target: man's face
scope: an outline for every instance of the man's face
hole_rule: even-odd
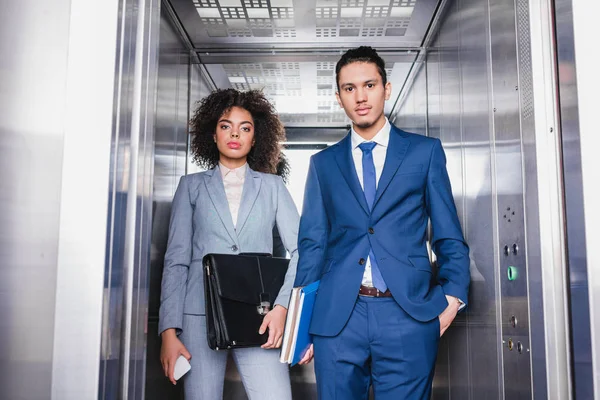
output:
[[[338,79],[339,87],[339,92],[335,94],[339,104],[345,111],[348,116],[353,122],[357,131],[363,130],[367,130],[372,127],[377,126],[384,121],[384,107],[385,101],[389,99],[391,92],[391,82],[384,85],[376,64],[368,62],[353,62],[341,68]]]

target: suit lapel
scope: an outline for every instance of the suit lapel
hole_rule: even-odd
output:
[[[254,171],[249,166],[247,168],[242,195],[236,228],[238,233],[242,230],[255,203],[259,193],[262,182],[260,174]]]
[[[377,204],[377,203],[387,188],[393,178],[396,174],[401,164],[405,157],[410,144],[401,130],[400,130],[393,125],[391,125],[389,145],[387,151],[383,171],[378,184],[373,209]]]
[[[236,244],[238,241],[228,204],[220,171],[217,168],[207,171],[205,178],[205,184],[210,198],[223,224],[231,238],[232,238]]]
[[[349,133],[339,144],[335,158],[342,175],[356,198],[366,213],[369,214],[369,210],[363,190],[359,182],[351,151],[351,136]]]

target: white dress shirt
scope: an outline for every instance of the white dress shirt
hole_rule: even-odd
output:
[[[248,164],[247,163],[240,167],[235,169],[229,169],[219,162],[219,170],[220,170],[224,186],[225,192],[234,226],[237,227],[237,221],[243,190]]]
[[[391,126],[387,118],[385,124],[377,134],[373,138],[370,142],[375,142],[376,144],[372,151],[376,174],[376,185],[378,185],[384,167],[389,141]],[[359,182],[364,191],[362,162],[363,152],[358,146],[364,142],[369,142],[363,138],[352,128],[351,133],[352,156]],[[372,277],[370,255],[366,261],[362,282],[363,286],[373,287]]]

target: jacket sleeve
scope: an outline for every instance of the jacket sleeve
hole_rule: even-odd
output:
[[[294,285],[296,287],[307,285],[318,280],[320,276],[327,247],[327,242],[330,229],[322,194],[321,188],[313,156],[311,159],[305,189],[302,214],[300,221],[298,243],[299,255],[298,268]]]
[[[285,186],[281,178],[277,176],[277,201],[276,224],[281,240],[291,257],[284,282],[275,301],[275,305],[280,305],[288,309],[289,300],[295,279],[298,259],[297,239],[298,235],[299,217],[297,209],[293,200],[288,190]]]
[[[178,335],[182,332],[184,302],[186,294],[186,285],[192,254],[193,231],[192,226],[193,208],[190,201],[188,182],[184,175],[180,181],[172,202],[167,249],[165,255],[164,266],[161,285],[161,302],[159,312],[159,334],[170,328],[175,328]]]
[[[454,296],[466,304],[468,300],[468,290],[470,281],[469,260],[469,249],[464,239],[452,194],[451,186],[446,167],[446,158],[440,141],[436,139],[432,150],[427,180],[426,197],[426,205],[432,228],[432,248],[437,258],[438,268],[438,281],[446,295]]]

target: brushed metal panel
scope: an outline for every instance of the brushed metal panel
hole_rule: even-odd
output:
[[[0,399],[46,399],[51,391],[59,226],[65,118],[64,102],[66,94],[70,9],[70,1],[58,0],[51,5],[42,5],[37,1],[28,0],[16,2],[2,0],[0,18],[0,186],[0,325],[2,332],[0,348]],[[40,59],[44,59],[44,68],[38,68]]]
[[[577,70],[575,62],[575,51],[572,0],[556,0],[554,6],[559,88],[559,101],[561,121],[562,153],[565,192],[566,224],[570,286],[569,294],[571,323],[570,328],[573,370],[573,385],[575,398],[593,398],[594,392],[591,320],[590,299],[590,288],[588,280],[588,257],[586,245],[586,217],[584,213],[584,204],[579,112],[577,80]]]
[[[529,331],[529,308],[534,309],[538,320],[543,311],[539,298],[529,299],[528,290],[540,294],[539,272],[531,283],[527,278],[528,263],[539,271],[540,265],[533,251],[528,257],[527,248],[528,241],[535,245],[537,215],[525,217],[524,198],[531,206],[537,198],[524,192],[523,146],[532,144],[522,144],[521,134],[531,134],[533,109],[531,84],[527,85],[532,66],[525,61],[529,37],[524,29],[529,17],[509,1],[456,0],[446,4],[433,44],[427,50],[427,130],[429,135],[442,139],[447,155],[447,165],[459,214],[467,240],[471,248],[471,288],[469,309],[458,317],[449,333],[442,339],[434,383],[434,398],[530,398],[532,394]],[[508,280],[508,266],[518,266],[521,274],[517,280]],[[401,112],[419,115],[413,104],[402,104]],[[514,314],[519,320],[513,328],[509,320]],[[538,366],[544,366],[543,345],[539,361]],[[397,120],[411,120],[415,115],[401,116]],[[525,238],[525,221],[532,226]],[[504,255],[504,245],[511,247],[510,255]],[[409,91],[422,92],[414,84]],[[514,243],[518,248],[516,255],[511,251]],[[511,351],[507,346],[509,339],[514,343]],[[404,98],[409,100],[417,95],[411,93]],[[520,35],[518,39],[516,21],[518,19]],[[542,379],[538,379],[542,385],[545,372],[542,367]],[[536,395],[544,396],[545,390],[540,390]],[[520,42],[517,54],[517,38]]]
[[[393,122],[402,129],[409,132],[426,135],[427,121],[427,70],[424,63],[415,63],[412,68],[418,68],[419,70],[412,84],[411,89],[407,96],[404,100]]]
[[[447,156],[447,169],[451,181],[457,212],[464,227],[465,206],[464,183],[463,179],[464,159],[461,144],[463,140],[463,133],[461,128],[462,118],[460,60],[459,56],[461,15],[459,2],[450,2],[436,41],[432,47],[438,52],[439,62],[438,78],[440,82],[435,84],[439,89],[439,138],[444,145]],[[469,371],[468,352],[470,335],[466,324],[467,320],[466,313],[458,316],[451,331],[444,335],[442,342],[446,343],[448,362],[447,386],[449,398],[469,399]]]
[[[519,107],[517,43],[515,18],[516,12],[514,2],[499,0],[490,2],[491,59],[495,158],[494,163],[496,179],[498,242],[500,249],[509,248],[508,252],[500,250],[500,267],[498,273],[501,291],[501,317],[503,352],[504,391],[507,398],[516,399],[531,399],[531,375],[529,333],[529,310],[526,253],[524,193],[522,174],[521,136]],[[519,276],[515,279],[510,279],[508,273],[510,267],[518,268]],[[523,352],[518,352],[513,344],[519,341],[525,346]],[[513,327],[509,322],[513,315],[519,322]],[[516,245],[518,250],[515,254],[511,249]]]
[[[466,238],[471,248],[471,271],[472,279],[469,311],[459,315],[453,326],[442,339],[437,363],[433,397],[437,399],[502,398],[500,338],[497,322],[499,306],[496,258],[498,251],[496,242],[493,183],[495,179],[492,172],[491,78],[489,68],[489,41],[481,39],[489,36],[488,5],[483,1],[451,1],[446,4],[433,44],[427,49],[426,66],[427,70],[426,111],[428,135],[442,139],[446,151],[448,171],[451,179],[455,200]],[[423,108],[415,109],[414,104],[403,104],[396,121],[415,120],[415,115],[402,115],[408,112],[419,116],[424,114]],[[412,92],[422,93],[418,85],[412,85],[406,99],[418,96]]]
[[[162,12],[160,23],[160,44],[157,89],[157,103],[155,119],[154,168],[152,235],[148,313],[148,324],[146,370],[146,399],[176,399],[182,396],[182,385],[173,386],[165,377],[160,362],[160,350],[161,342],[158,333],[158,314],[160,303],[160,290],[164,257],[166,249],[171,202],[180,177],[186,173],[188,138],[187,131],[190,64],[190,53],[185,48],[168,15]]]
[[[535,111],[533,87],[532,55],[532,38],[531,40],[529,2],[525,0],[517,0],[516,5],[517,46],[519,65],[519,80],[518,89],[521,106],[520,113],[523,161],[523,179],[526,190],[525,201],[525,213],[527,252],[527,273],[529,296],[529,322],[531,357],[532,389],[534,397],[543,398],[548,397],[548,387],[545,324],[543,298],[542,265],[540,251],[540,233],[539,218],[543,217],[540,212],[534,211],[539,209],[537,173],[538,163],[536,152],[535,125]]]
[[[464,357],[468,360],[465,371],[469,374],[469,399],[497,398],[502,396],[499,383],[501,375],[501,358],[498,353],[499,331],[497,324],[498,317],[496,264],[497,250],[494,221],[496,217],[494,210],[494,182],[492,164],[492,126],[490,118],[492,111],[491,79],[488,60],[490,55],[490,41],[481,39],[489,35],[488,3],[476,0],[460,0],[459,47],[460,77],[461,83],[461,114],[463,170],[463,224],[465,235],[470,247],[471,269],[470,304],[468,312],[464,314],[468,328],[467,336],[469,345],[468,352]]]
[[[119,73],[115,90],[115,96],[118,100],[115,105],[115,117],[111,149],[111,163],[109,176],[107,250],[104,283],[104,300],[100,368],[100,378],[98,398],[118,398],[120,386],[123,379],[121,361],[124,344],[122,338],[125,301],[125,254],[128,187],[131,151],[129,147],[131,133],[134,65],[135,39],[136,15],[131,10],[132,4],[125,1],[121,3],[121,16],[118,28],[119,41],[117,47],[117,62]]]
[[[596,37],[593,32],[595,27],[595,18],[600,10],[597,2],[573,2],[574,49],[577,66],[577,92],[581,150],[581,161],[585,222],[588,271],[587,275],[589,288],[590,324],[592,345],[593,375],[593,394],[596,399],[600,397],[600,281],[598,252],[592,248],[597,245],[599,239],[598,226],[600,222],[600,214],[597,207],[598,191],[598,174],[599,166],[597,150],[600,145],[595,129],[597,118],[596,103],[595,99],[600,87],[598,76],[594,61],[596,42]]]
[[[151,242],[155,127],[156,94],[160,24],[160,0],[138,0],[135,64],[135,70],[133,86],[132,129],[132,165],[129,178],[128,216],[127,227],[129,241],[125,247],[128,257],[127,273],[125,282],[126,296],[126,304],[124,316],[125,329],[120,339],[124,343],[121,362],[122,373],[121,396],[128,399],[145,399],[145,385],[146,347],[149,287],[150,253]]]
[[[118,77],[115,92],[114,126],[112,139],[108,212],[107,255],[104,282],[104,312],[100,368],[100,381],[99,398],[123,398],[140,399],[144,397],[146,329],[148,279],[147,275],[150,259],[150,232],[152,189],[155,93],[157,60],[159,3],[155,0],[127,0],[122,2],[118,29],[119,43],[117,50]]]
[[[546,369],[548,395],[567,399],[572,397],[571,353],[569,343],[569,332],[568,301],[567,297],[568,283],[564,212],[564,202],[563,167],[561,161],[562,148],[558,128],[560,119],[556,96],[558,83],[556,77],[555,35],[552,12],[552,1],[541,1],[529,3],[531,16],[530,20],[531,54],[533,92],[535,104],[535,134],[536,162],[538,166],[536,173],[538,196],[537,210],[540,215],[539,222],[540,253],[543,299]]]

